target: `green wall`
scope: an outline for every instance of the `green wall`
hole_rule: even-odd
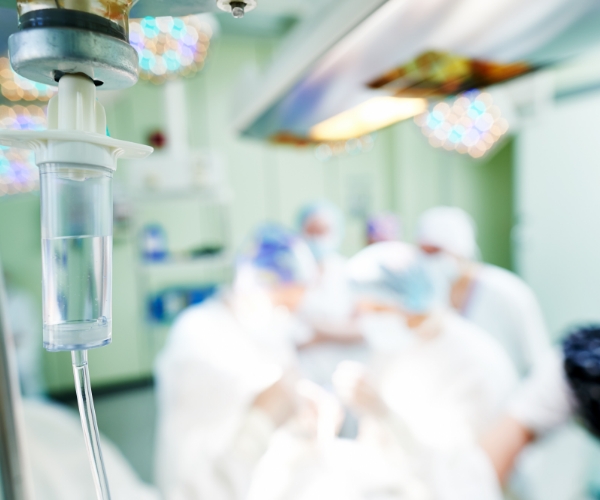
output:
[[[482,260],[512,270],[511,233],[514,222],[513,212],[513,142],[510,138],[484,158],[477,160],[467,156],[430,147],[426,139],[412,122],[408,121],[397,125],[391,129],[394,136],[392,153],[394,190],[392,208],[402,216],[407,240],[412,238],[419,214],[428,208],[441,204],[461,207],[471,214],[478,226],[478,239]]]
[[[406,239],[410,240],[417,216],[426,208],[440,204],[451,204],[463,207],[471,213],[480,227],[479,241],[484,260],[511,268],[512,188],[512,142],[507,142],[488,160],[474,160],[457,154],[431,148],[411,120],[377,133],[375,147],[368,153],[320,162],[310,148],[300,149],[271,145],[236,137],[229,126],[240,71],[245,64],[266,64],[278,40],[223,37],[212,44],[208,63],[201,73],[185,81],[190,146],[222,155],[234,196],[231,208],[232,241],[235,248],[258,222],[268,219],[293,225],[296,212],[302,204],[320,198],[328,198],[342,207],[348,218],[343,250],[349,256],[364,244],[364,211],[394,210],[403,217]],[[144,324],[134,237],[132,230],[114,241],[113,345],[90,353],[92,381],[97,386],[137,379],[151,373],[154,352],[160,347],[165,331],[153,332]],[[37,299],[41,299],[41,277],[39,196],[35,194],[0,198],[0,256],[15,284],[31,292]],[[141,82],[110,100],[106,107],[111,136],[143,143],[151,130],[165,129],[165,88]],[[72,387],[69,355],[45,354],[44,361],[48,386],[54,392]],[[174,221],[168,229],[174,234],[185,232],[181,226],[187,222],[176,215],[181,207],[160,202],[166,212],[165,219]],[[124,161],[116,176],[126,183],[126,165]]]

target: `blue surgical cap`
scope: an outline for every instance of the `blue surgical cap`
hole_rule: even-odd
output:
[[[349,261],[349,276],[357,292],[379,302],[397,305],[409,313],[418,314],[426,313],[438,306],[444,304],[443,298],[446,291],[443,287],[428,270],[421,260],[418,251],[413,246],[399,242],[380,242],[372,245],[363,250]]]
[[[301,208],[298,215],[298,226],[299,230],[302,230],[307,220],[313,217],[317,217],[327,221],[330,226],[332,231],[341,236],[344,229],[344,217],[342,212],[338,206],[328,201],[319,201],[308,204]]]
[[[421,263],[414,261],[405,270],[391,270],[383,265],[381,266],[382,274],[382,279],[381,286],[387,288],[391,294],[395,294],[404,309],[409,312],[416,313],[425,313],[432,309],[434,305],[436,297],[436,292],[432,278]]]
[[[371,215],[367,221],[367,235],[370,242],[397,241],[401,240],[401,235],[402,231],[400,218],[396,214],[390,212]]]
[[[285,227],[275,223],[267,223],[258,227],[249,240],[245,248],[239,255],[237,265],[237,275],[244,274],[251,277],[255,285],[266,285],[278,283],[298,283],[307,284],[316,276],[317,265],[309,249],[300,237]]]

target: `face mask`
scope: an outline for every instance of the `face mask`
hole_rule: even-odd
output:
[[[460,268],[458,260],[454,257],[443,252],[431,255],[429,254],[423,254],[422,261],[428,272],[436,279],[441,279],[446,280],[450,285],[460,277]]]
[[[460,265],[457,259],[450,255],[441,252],[437,254],[431,255],[424,254],[422,257],[423,266],[429,274],[433,283],[437,302],[441,304],[447,304],[449,300],[450,291],[453,284],[461,275]]]
[[[328,235],[326,236],[312,237],[308,237],[306,240],[309,247],[315,257],[317,261],[319,261],[332,254],[337,250],[337,239],[333,236]]]

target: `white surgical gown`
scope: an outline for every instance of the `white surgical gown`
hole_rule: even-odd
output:
[[[508,407],[508,414],[537,435],[538,440],[523,451],[517,463],[516,469],[511,478],[510,489],[515,492],[517,497],[524,500],[560,500],[585,497],[590,466],[590,456],[596,446],[592,438],[570,421],[576,409],[575,401],[564,372],[562,352],[556,350],[550,350],[536,366],[529,378],[518,388]]]
[[[245,498],[254,468],[266,449],[273,429],[270,419],[260,411],[250,408],[257,395],[277,381],[282,375],[285,364],[292,364],[292,348],[286,333],[286,318],[267,308],[248,322],[241,321],[221,298],[217,298],[191,308],[184,312],[174,325],[167,344],[157,361],[156,374],[158,401],[158,436],[156,466],[156,480],[166,500],[236,500]]]
[[[371,368],[377,389],[391,412],[385,417],[370,416],[363,420],[359,437],[363,442],[378,443],[390,461],[406,465],[421,482],[426,493],[424,497],[433,500],[495,499],[499,498],[499,487],[490,465],[476,445],[477,437],[499,417],[517,383],[517,375],[508,357],[500,345],[478,327],[449,310],[433,316],[420,329],[426,328],[437,323],[441,329],[435,338],[424,338],[415,336],[395,352],[375,356]]]
[[[430,320],[440,322],[441,332],[434,338],[430,339],[413,336],[413,340],[395,353],[377,356],[373,361],[371,369],[382,398],[390,409],[394,421],[400,421],[415,442],[432,449],[446,449],[466,442],[482,433],[500,416],[517,382],[516,373],[507,355],[498,343],[475,326],[449,310]]]
[[[423,340],[415,337],[387,343],[388,351],[382,349],[369,366],[372,379],[391,412],[386,416],[368,416],[361,419],[361,431],[357,441],[338,440],[318,443],[297,440],[281,434],[260,463],[252,486],[250,500],[498,500],[502,498],[501,490],[491,464],[477,444],[476,439],[501,413],[517,382],[515,370],[501,346],[478,328],[452,312],[447,312],[439,319],[444,327],[435,339]],[[386,335],[392,335],[394,322],[388,320]],[[409,333],[398,327],[395,333],[403,337]]]
[[[483,265],[475,279],[469,296],[461,311],[462,315],[492,335],[506,350],[521,376],[525,375],[531,368],[549,350],[550,342],[540,307],[534,294],[527,284],[513,273],[492,265]]]
[[[311,443],[305,440],[294,440],[293,436],[279,434],[257,468],[248,500],[502,500],[502,495],[494,471],[486,456],[475,444],[469,444],[450,453],[435,453],[428,456],[428,471],[423,471],[406,461],[390,455],[389,451],[371,443],[341,439],[334,440],[329,443]]]
[[[367,354],[366,346],[362,344],[343,344],[344,338],[348,333],[345,329],[351,327],[355,306],[355,302],[347,275],[347,259],[337,254],[332,254],[324,258],[321,264],[321,274],[317,282],[307,292],[298,312],[299,319],[307,325],[308,331],[315,329],[322,328],[330,334],[339,335],[340,343],[331,342],[314,345],[303,349],[299,352],[298,357],[303,375],[314,382],[328,388],[331,384],[331,376],[340,362],[346,360],[365,361]]]
[[[79,417],[74,411],[55,404],[33,399],[25,399],[23,405],[25,449],[27,462],[31,467],[35,500],[86,500],[96,498],[96,494]],[[140,481],[131,467],[119,451],[113,444],[102,438],[102,450],[113,500],[159,500],[158,492]]]

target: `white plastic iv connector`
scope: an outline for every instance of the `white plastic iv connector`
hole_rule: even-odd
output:
[[[48,130],[40,131],[0,130],[0,144],[7,146],[33,150],[35,154],[35,161],[38,166],[47,163],[72,163],[80,166],[103,167],[115,171],[118,158],[129,159],[142,159],[152,153],[153,148],[143,145],[111,138],[106,135],[106,116],[103,106],[97,101],[95,84],[85,75],[64,75],[59,82],[57,95],[50,100],[48,107]]]
[[[40,191],[42,254],[43,337],[45,348],[50,351],[85,350],[109,344],[112,338],[112,250],[113,216],[112,179],[119,158],[141,159],[152,152],[152,147],[113,139],[106,135],[106,119],[103,107],[96,99],[96,89],[93,81],[83,75],[64,75],[59,82],[58,94],[50,102],[48,108],[48,130],[40,131],[0,130],[0,144],[34,150],[36,163],[40,170]]]

